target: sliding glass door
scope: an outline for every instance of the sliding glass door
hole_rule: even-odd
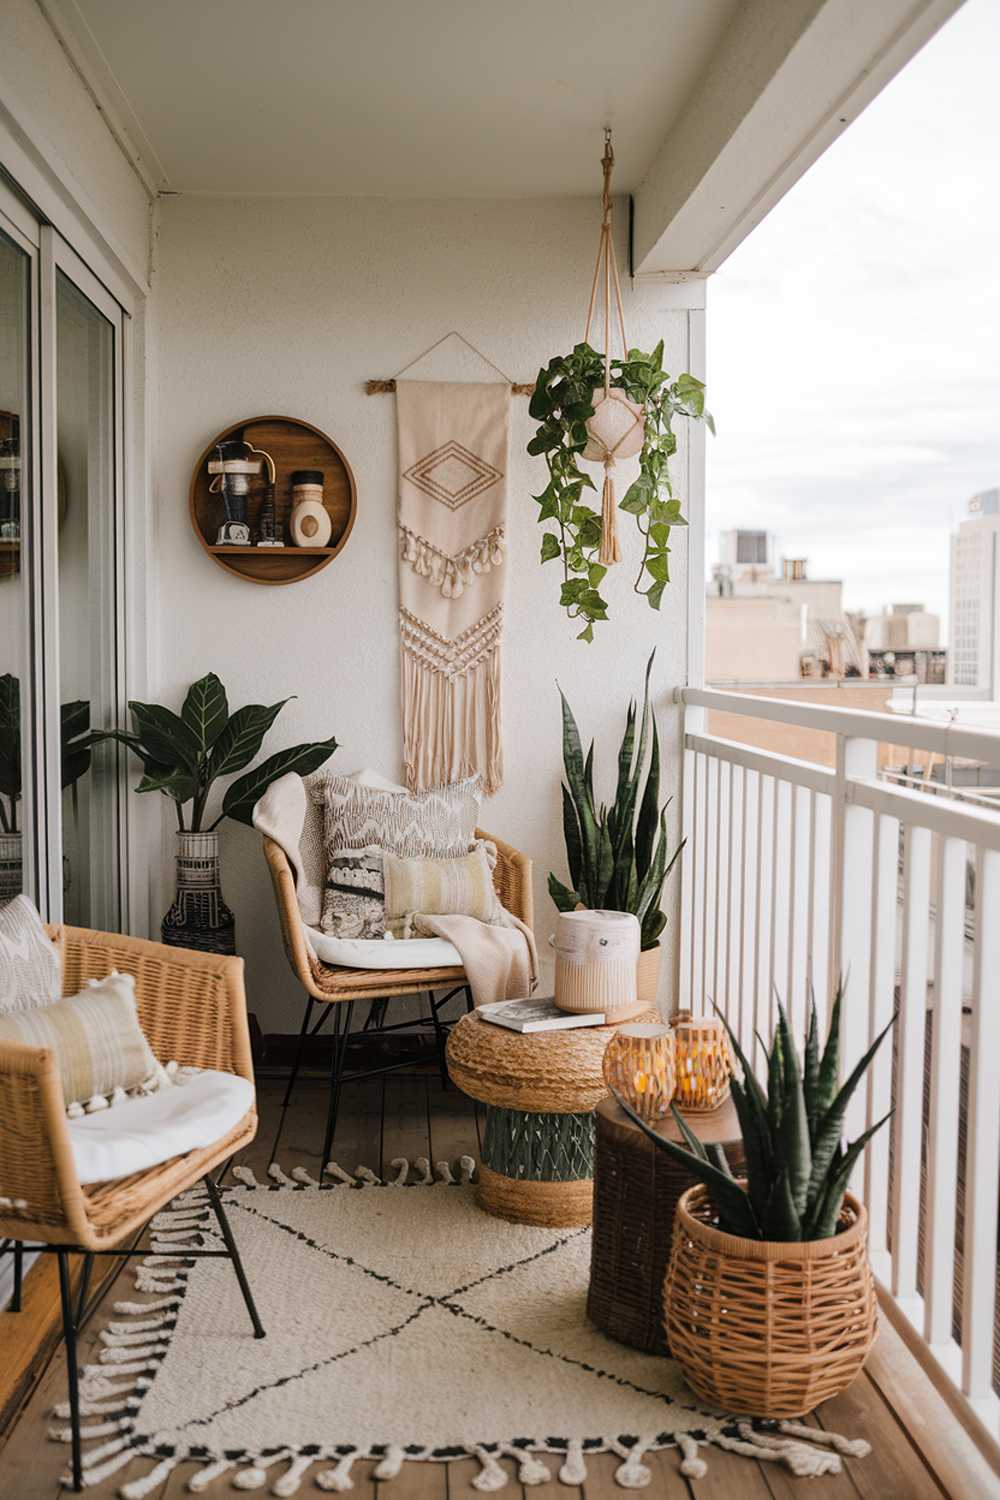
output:
[[[127,810],[120,751],[100,733],[120,725],[124,690],[124,576],[122,539],[124,311],[51,225],[25,223],[25,208],[0,184],[0,902],[23,887],[50,920],[119,931],[127,927],[125,864]]]

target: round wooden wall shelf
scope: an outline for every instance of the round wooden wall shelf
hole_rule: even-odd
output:
[[[357,497],[354,477],[348,462],[332,439],[306,421],[282,416],[262,416],[238,422],[217,434],[201,455],[190,483],[189,504],[192,526],[205,552],[222,568],[252,582],[271,585],[289,584],[312,576],[328,565],[346,545],[356,516]],[[276,469],[275,495],[278,515],[287,536],[290,511],[290,475],[297,470],[320,470],[324,473],[323,502],[333,522],[329,546],[312,548],[293,546],[271,547],[215,545],[223,515],[221,496],[209,492],[211,477],[207,466],[217,444],[232,439],[241,439],[272,456]],[[248,509],[251,531],[254,536],[263,485],[255,483],[251,488]]]

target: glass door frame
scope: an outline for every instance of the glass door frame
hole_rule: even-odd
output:
[[[25,582],[22,626],[26,645],[21,717],[23,765],[22,810],[24,889],[35,898],[45,920],[60,923],[63,912],[62,803],[60,741],[57,380],[57,276],[62,272],[113,327],[113,485],[110,527],[114,542],[109,560],[114,626],[109,717],[116,727],[123,723],[129,680],[128,633],[132,623],[130,599],[127,594],[125,492],[130,449],[129,406],[126,372],[130,346],[130,315],[52,224],[43,221],[0,175],[0,228],[27,257],[29,293],[27,435],[23,462],[30,472],[27,505],[21,500],[25,532],[21,575]],[[113,777],[118,851],[117,930],[129,931],[131,886],[129,809],[124,754],[118,753]]]

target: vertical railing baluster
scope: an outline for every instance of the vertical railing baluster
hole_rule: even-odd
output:
[[[865,1050],[869,1020],[864,998],[864,977],[869,968],[872,812],[850,802],[851,781],[875,781],[877,770],[877,743],[872,740],[838,736],[835,779],[832,803],[829,962],[828,986],[831,996],[841,978],[848,983],[841,1015],[841,1071],[849,1073]],[[848,1108],[845,1128],[852,1138],[864,1129],[865,1100],[857,1090]]]
[[[911,824],[904,834],[902,957],[899,1018],[897,1024],[897,1066],[893,1126],[894,1164],[892,1188],[892,1291],[898,1301],[916,1297],[920,1189],[925,1023],[927,999],[931,847],[931,832],[926,828]]]
[[[895,974],[898,895],[899,821],[889,815],[879,815],[874,821],[871,857],[873,870],[871,920],[872,939],[868,977],[869,1042],[886,1027],[895,1009]],[[890,1125],[875,1135],[865,1154],[865,1197],[869,1210],[869,1249],[884,1281],[889,1276],[881,1262],[888,1247]],[[890,1036],[872,1062],[867,1079],[866,1126],[884,1117],[892,1106],[893,1043]]]
[[[1000,1089],[997,1082],[997,1060],[1000,1055],[1000,1005],[998,1001],[998,977],[1000,973],[1000,852],[978,848],[975,875],[975,948],[969,1052],[969,1072],[962,1295],[962,1387],[973,1406],[988,1408],[992,1391],[992,1363],[994,1332],[998,1198],[997,1187],[1000,1168]]]

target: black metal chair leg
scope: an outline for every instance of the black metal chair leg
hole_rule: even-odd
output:
[[[433,991],[429,991],[428,996],[432,1021],[434,1027],[437,1057],[442,1089],[447,1090],[449,1083],[445,1052],[447,1035],[440,1019],[435,1003]]]
[[[264,1338],[266,1334],[258,1314],[234,1237],[222,1204],[221,1198],[215,1183],[210,1174],[205,1176],[204,1181],[215,1214],[252,1323],[256,1340]]]
[[[13,1269],[14,1275],[12,1296],[9,1307],[10,1312],[19,1313],[22,1309],[23,1271],[23,1246],[21,1242],[15,1241],[12,1246],[13,1256]]]
[[[339,1111],[341,1084],[350,1039],[354,1002],[349,1000],[344,1007],[345,1017],[342,1026],[340,1006],[335,1015],[335,1028],[327,1119],[321,1162],[321,1172],[329,1159]]]
[[[465,985],[466,1007],[467,1012],[470,1013],[474,1010],[474,1001],[470,985]]]
[[[63,1327],[68,1377],[70,1416],[73,1489],[78,1492],[83,1489],[82,1472],[78,1374],[76,1344],[76,1329],[69,1269],[69,1252],[60,1247],[57,1252]]]
[[[276,1157],[285,1121],[286,1114],[301,1064],[310,1021],[315,999],[308,997],[293,1064],[281,1108],[278,1125],[268,1162],[273,1163]]]
[[[85,1255],[78,1291],[74,1323],[78,1331],[81,1325],[91,1278],[93,1265],[93,1257],[90,1253]]]

